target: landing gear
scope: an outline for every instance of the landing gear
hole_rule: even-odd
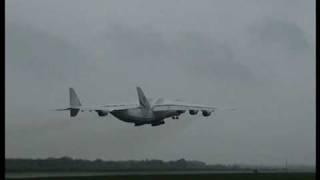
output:
[[[179,116],[172,116],[172,119],[179,119]]]
[[[166,123],[163,121],[161,121],[156,123],[151,124],[151,126],[158,126]]]

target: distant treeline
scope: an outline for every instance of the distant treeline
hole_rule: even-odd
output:
[[[247,168],[242,168],[236,165],[207,165],[206,163],[199,161],[189,161],[184,159],[180,159],[175,161],[149,160],[143,160],[139,161],[135,160],[121,161],[106,161],[99,159],[91,161],[90,160],[74,159],[67,157],[63,157],[59,158],[35,159],[5,159],[5,168],[6,172],[16,172],[39,171],[79,171],[139,171],[150,170],[154,171],[159,170],[250,170]]]

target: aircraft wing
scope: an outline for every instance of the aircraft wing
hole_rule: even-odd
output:
[[[56,111],[70,111],[70,115],[71,117],[75,117],[78,113],[79,111],[83,112],[84,111],[95,112],[100,116],[104,116],[113,111],[118,110],[122,110],[139,107],[139,105],[135,104],[120,104],[118,105],[112,105],[94,106],[73,106],[66,108],[60,109],[56,109]]]
[[[134,103],[122,104],[103,105],[99,106],[83,106],[80,101],[74,89],[73,88],[69,88],[69,94],[70,106],[66,108],[58,109],[55,110],[58,111],[70,111],[70,116],[73,117],[78,116],[76,115],[80,112],[78,111],[87,111],[91,112],[93,111],[97,112],[99,116],[104,116],[108,114],[110,112],[117,110],[122,110],[139,107],[139,105]]]
[[[93,106],[80,106],[79,109],[83,111],[98,111],[98,110],[110,112],[116,110],[123,110],[133,108],[139,107],[139,105],[137,104],[111,104],[113,105],[109,105]]]
[[[153,110],[156,111],[177,110],[175,111],[179,111],[196,110],[203,110],[211,112],[214,112],[216,109],[216,107],[209,106],[203,105],[188,104],[180,103],[173,103],[171,104],[162,104],[153,106]]]

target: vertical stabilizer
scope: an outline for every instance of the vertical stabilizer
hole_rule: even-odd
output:
[[[81,106],[80,100],[79,99],[74,89],[73,88],[69,88],[70,102],[70,107],[76,107]]]
[[[69,88],[70,104],[70,115],[71,117],[75,117],[78,113],[79,112],[79,108],[81,105],[80,101],[74,89],[73,88]]]
[[[135,88],[137,89],[137,92],[139,100],[139,104],[143,107],[149,109],[150,109],[150,105],[148,101],[141,88],[139,87]]]

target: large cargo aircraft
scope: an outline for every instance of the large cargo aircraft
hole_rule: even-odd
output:
[[[119,104],[96,106],[82,106],[78,97],[74,89],[69,87],[70,105],[68,108],[60,109],[55,109],[58,111],[70,111],[70,117],[76,117],[80,110],[82,113],[83,111],[96,112],[100,116],[106,116],[110,113],[117,118],[125,122],[132,123],[136,126],[140,126],[148,124],[151,124],[151,126],[158,126],[164,124],[164,120],[167,118],[178,119],[180,115],[188,111],[190,115],[196,115],[200,110],[202,115],[206,117],[210,116],[213,111],[215,113],[216,107],[201,105],[188,104],[176,101],[172,101],[161,98],[153,99],[147,99],[144,93],[140,87],[136,87],[137,91],[139,103],[133,104]]]

